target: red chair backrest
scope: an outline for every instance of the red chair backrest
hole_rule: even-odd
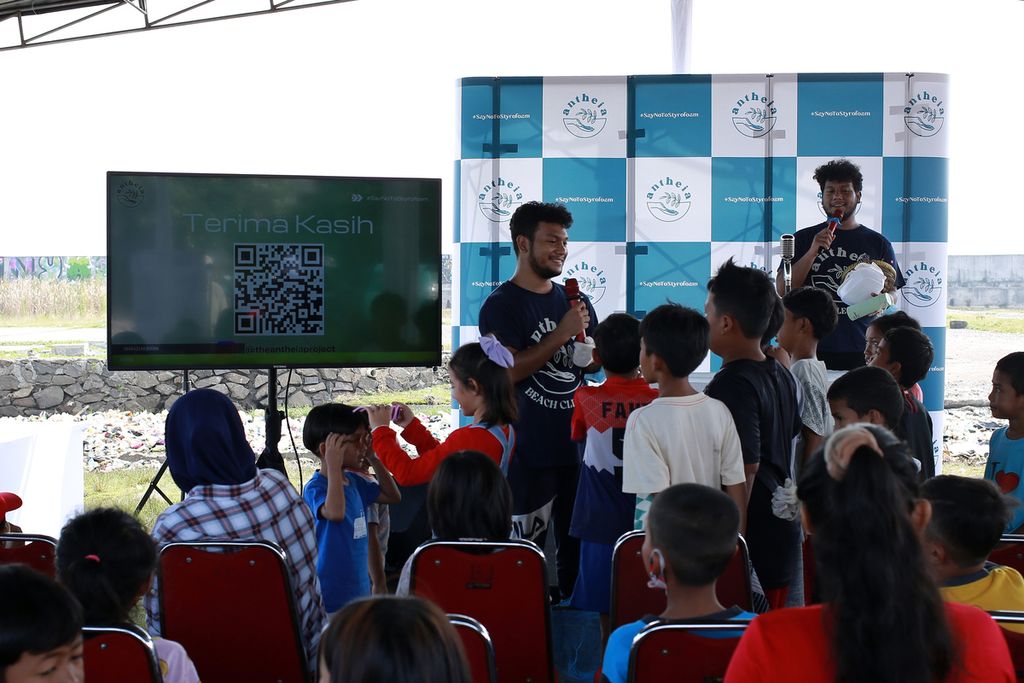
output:
[[[307,658],[298,628],[294,598],[284,553],[276,544],[264,541],[241,542],[227,541],[170,543],[161,549],[158,566],[162,636],[181,643],[194,663],[203,683],[266,680],[282,683],[306,683],[309,679]]]
[[[551,682],[555,680],[551,639],[551,630],[544,554],[529,541],[513,541],[494,543],[467,541],[431,541],[420,546],[412,556],[410,593],[434,601],[445,612],[471,616],[485,626],[493,642],[498,680],[502,683]]]
[[[661,683],[665,681],[676,683],[711,683],[723,680],[732,655],[736,648],[747,622],[702,624],[679,624],[655,621],[636,636],[630,652],[628,682],[633,683]],[[708,632],[724,632],[732,637],[707,637]]]
[[[118,627],[83,627],[84,640],[83,653],[85,679],[91,683],[161,683],[162,679],[157,658],[151,638],[144,632],[131,624]]]
[[[56,571],[55,567],[56,539],[43,535],[15,533],[8,533],[0,535],[0,546],[6,543],[24,543],[16,547],[10,548],[0,547],[0,564],[24,564],[54,579]]]
[[[647,570],[642,561],[641,553],[644,537],[644,531],[631,531],[619,538],[613,551],[610,611],[610,629],[639,620],[647,615],[657,615],[663,612],[666,606],[666,597],[663,589],[653,589],[646,586],[649,579]],[[716,591],[720,602],[727,607],[735,605],[752,612],[752,590],[749,569],[749,558],[745,541],[740,536],[735,555],[716,584]]]
[[[1008,630],[1006,626],[1024,627],[1024,612],[1004,611],[995,611],[990,613],[1000,626],[1009,650],[1018,681],[1024,681],[1024,633]]]
[[[474,683],[497,683],[494,647],[487,629],[478,621],[465,615],[449,614],[448,617],[461,639],[470,669],[471,679]]]
[[[1000,544],[989,555],[989,561],[1002,565],[1008,566],[1015,569],[1019,572],[1024,572],[1024,535],[1003,535],[1000,540]]]

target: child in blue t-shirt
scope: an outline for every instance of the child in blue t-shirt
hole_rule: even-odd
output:
[[[988,398],[993,417],[1010,420],[1008,426],[995,431],[991,438],[989,455],[984,474],[984,478],[994,482],[1004,494],[1012,496],[1023,504],[1015,508],[1005,530],[1008,533],[1022,533],[1024,525],[1024,489],[1021,485],[1024,478],[1024,410],[1024,352],[1014,352],[999,360],[993,373],[992,388]]]
[[[646,519],[646,535],[641,554],[650,576],[650,585],[664,588],[668,604],[662,615],[648,617],[619,627],[609,636],[602,667],[602,680],[611,683],[624,683],[627,679],[629,655],[633,639],[644,627],[657,620],[703,623],[753,619],[755,615],[734,606],[727,609],[719,602],[716,593],[716,583],[736,551],[740,521],[739,511],[734,501],[720,490],[698,484],[686,483],[671,486],[660,492],[654,499]],[[706,637],[739,637],[740,631],[716,631]]]
[[[394,479],[370,448],[370,438],[366,414],[344,404],[330,403],[312,408],[306,419],[303,430],[303,445],[321,459],[321,467],[304,487],[303,498],[313,511],[318,549],[317,568],[325,608],[328,613],[336,612],[353,599],[371,595],[371,586],[368,568],[369,548],[367,507],[374,503],[396,503],[402,498]],[[367,459],[381,483],[345,472],[345,468],[359,469]]]

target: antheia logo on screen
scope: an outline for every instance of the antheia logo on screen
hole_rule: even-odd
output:
[[[731,109],[732,122],[737,131],[747,137],[756,138],[762,137],[771,131],[777,120],[777,109],[774,101],[756,91],[751,91],[736,100]]]
[[[135,208],[141,204],[145,196],[145,192],[143,186],[132,180],[126,180],[117,188],[116,195],[117,201],[122,205],[128,208]]]
[[[495,222],[507,222],[518,207],[522,204],[523,194],[520,185],[513,180],[502,177],[498,177],[491,180],[477,196],[478,206],[482,214],[489,220]]]
[[[659,221],[668,222],[674,222],[686,215],[690,208],[692,195],[688,186],[683,182],[666,175],[650,185],[649,190],[646,194],[648,212]]]
[[[603,130],[606,123],[608,110],[604,101],[597,97],[584,92],[567,102],[562,108],[563,124],[567,131],[577,138],[589,138],[597,136]]]
[[[903,110],[905,125],[912,133],[920,137],[930,137],[935,135],[941,130],[944,120],[945,104],[942,98],[935,93],[931,93],[927,90],[923,90],[910,98]]]
[[[607,285],[607,278],[603,270],[592,262],[581,260],[568,267],[563,274],[565,278],[573,278],[577,279],[580,291],[588,296],[592,304],[599,302],[605,294]]]

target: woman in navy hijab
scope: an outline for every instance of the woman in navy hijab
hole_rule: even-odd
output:
[[[198,485],[221,484],[240,484],[254,478],[256,474],[255,455],[246,438],[245,431],[237,410],[228,397],[211,389],[197,389],[187,393],[173,404],[168,414],[165,427],[166,456],[172,477],[181,490],[186,493]]]
[[[235,406],[228,397],[210,389],[198,389],[186,393],[172,405],[165,424],[166,459],[173,479],[186,495],[182,501],[167,508],[156,520],[152,534],[159,547],[168,543],[210,540],[263,540],[275,542],[285,551],[298,613],[299,626],[310,665],[315,667],[317,647],[325,616],[316,569],[317,548],[311,511],[285,475],[275,470],[257,469],[255,455],[247,441],[241,419]],[[145,601],[149,631],[158,636],[161,630],[157,581],[154,577],[154,590],[148,591]]]

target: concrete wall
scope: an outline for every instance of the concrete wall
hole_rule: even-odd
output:
[[[108,371],[102,360],[62,359],[47,360],[25,359],[21,360],[0,360],[0,416],[22,416],[49,413],[73,413],[108,410],[160,412],[170,406],[181,393],[182,372]],[[448,381],[446,355],[440,368],[392,368],[298,369],[294,371],[288,401],[289,408],[314,405],[359,394],[419,389]],[[200,370],[189,372],[193,388],[210,388],[230,396],[240,408],[266,407],[267,371],[220,371]],[[278,371],[278,401],[283,403],[287,371]]]
[[[950,256],[948,264],[948,306],[955,307],[1024,308],[1024,255],[989,255],[987,256]]]

